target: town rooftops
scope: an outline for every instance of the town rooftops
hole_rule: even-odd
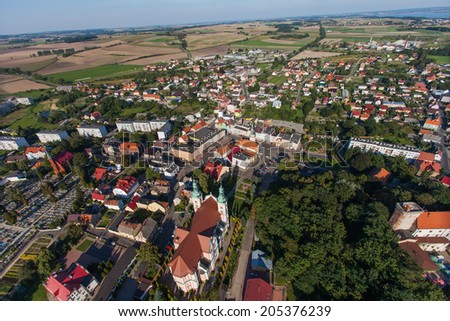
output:
[[[445,211],[439,212],[433,212],[425,211],[417,218],[417,229],[450,229],[450,211],[444,212]]]

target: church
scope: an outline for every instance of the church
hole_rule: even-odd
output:
[[[196,291],[200,288],[200,283],[208,280],[214,268],[219,255],[219,250],[222,245],[222,241],[227,231],[229,224],[229,217],[226,197],[222,184],[219,190],[219,195],[217,198],[210,194],[204,198],[199,190],[197,182],[194,180],[193,185],[192,201],[194,208],[194,212],[192,222],[188,229],[180,228],[176,228],[174,235],[174,242],[175,252],[173,257],[168,265],[171,273],[179,289],[185,292]]]

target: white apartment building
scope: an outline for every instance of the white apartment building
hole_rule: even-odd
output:
[[[1,136],[0,137],[0,150],[17,150],[21,147],[28,147],[29,145],[25,138],[23,137],[22,137]]]
[[[53,130],[46,130],[48,131],[44,131],[36,133],[37,136],[40,142],[45,143],[64,140],[69,139],[69,135],[68,135],[67,131]]]
[[[403,157],[409,160],[413,160],[418,158],[420,154],[420,150],[415,147],[403,145],[398,145],[380,142],[366,139],[356,138],[351,138],[348,144],[348,148],[352,148],[359,147],[362,152],[371,152],[381,154],[386,156],[399,157]]]
[[[77,130],[80,136],[89,137],[93,137],[102,138],[106,136],[107,135],[107,131],[104,125],[85,125],[77,128]]]

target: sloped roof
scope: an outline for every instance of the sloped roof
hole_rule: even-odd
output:
[[[433,162],[435,159],[435,155],[431,153],[421,151],[419,155],[418,160],[422,161]]]
[[[400,248],[410,255],[411,257],[420,268],[426,271],[433,271],[438,269],[438,267],[430,258],[426,252],[422,250],[416,242],[406,241],[404,241],[399,243]]]
[[[218,211],[218,206],[216,200],[212,197],[208,197],[203,203],[201,207],[197,210],[193,217],[191,225],[188,231],[181,229],[176,229],[175,235],[180,238],[179,245],[174,255],[172,260],[169,264],[172,270],[172,275],[179,277],[183,277],[189,274],[193,274],[196,270],[199,262],[202,256],[203,251],[209,250],[209,241],[213,234],[218,222],[220,219],[220,214]]]
[[[92,277],[86,269],[79,265],[74,265],[76,266],[70,268],[68,271],[64,271],[51,275],[45,285],[46,289],[52,294],[60,301],[67,301],[69,296],[73,291],[78,289],[83,282],[87,277],[91,278]]]
[[[244,301],[273,301],[273,290],[271,285],[265,281],[260,278],[256,278],[254,279],[248,279],[246,283],[244,298]]]
[[[266,257],[266,253],[260,250],[254,250],[256,251],[252,251],[251,266],[252,270],[258,269],[271,270],[273,267],[272,260],[271,260]]]
[[[419,217],[417,220],[417,225],[418,229],[450,229],[450,211],[444,212],[434,212],[424,211]]]

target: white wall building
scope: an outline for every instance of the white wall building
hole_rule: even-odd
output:
[[[348,148],[352,148],[359,147],[362,152],[369,152],[381,154],[386,156],[399,157],[403,157],[409,160],[413,160],[418,158],[420,154],[420,150],[415,147],[403,145],[397,145],[380,142],[366,139],[356,138],[351,138],[348,145]]]
[[[47,130],[49,131],[44,131],[36,133],[37,136],[40,142],[45,143],[64,140],[69,139],[69,135],[68,135],[67,131],[53,130]]]
[[[21,147],[28,147],[29,145],[25,138],[23,137],[22,137],[1,136],[0,137],[0,150],[17,150]]]
[[[78,127],[77,130],[80,136],[89,137],[93,137],[102,138],[106,136],[107,135],[107,131],[104,125],[84,125],[84,126]]]

